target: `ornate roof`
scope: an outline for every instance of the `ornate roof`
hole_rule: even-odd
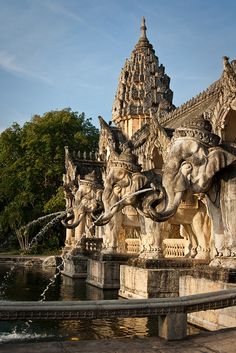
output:
[[[127,138],[125,136],[122,132],[121,129],[115,126],[111,126],[111,125],[106,123],[104,119],[100,116],[99,117],[100,125],[101,127],[99,141],[99,160],[103,162],[105,167],[107,163],[110,158],[111,155],[115,154],[119,155],[122,151],[122,145],[127,142]]]
[[[212,84],[205,90],[197,95],[173,111],[166,114],[162,115],[159,119],[160,124],[167,127],[176,128],[181,125],[187,120],[188,120],[193,116],[197,116],[202,113],[208,111],[209,115],[214,108],[219,98],[219,96],[222,91],[222,85],[220,79]]]
[[[182,105],[171,112],[163,114],[159,117],[159,121],[161,125],[166,127],[177,128],[182,125],[187,121],[202,114],[214,124],[214,131],[217,127],[217,120],[219,120],[219,125],[222,125],[222,122],[220,121],[220,116],[222,112],[219,111],[219,106],[225,110],[230,107],[230,102],[235,99],[236,87],[236,60],[229,62],[229,57],[223,56],[223,63],[224,69],[220,78],[212,84],[205,90]],[[221,127],[218,125],[218,134],[220,131]]]
[[[118,87],[112,109],[112,120],[116,123],[133,116],[141,116],[150,117],[150,108],[154,112],[159,109],[167,113],[175,108],[172,104],[173,93],[169,87],[170,79],[165,73],[165,68],[161,63],[159,66],[159,62],[152,45],[149,41],[146,35],[146,29],[145,20],[143,17],[142,21],[140,37],[133,51],[132,51],[130,59],[127,59],[120,75]]]

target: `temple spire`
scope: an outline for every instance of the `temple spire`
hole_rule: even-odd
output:
[[[146,39],[147,38],[146,33],[147,28],[145,24],[145,19],[146,18],[142,17],[142,21],[140,29],[141,30],[141,34],[140,38],[145,38]]]
[[[130,59],[127,59],[121,73],[115,98],[112,109],[112,120],[122,131],[125,135],[129,138],[144,125],[149,123],[151,117],[150,108],[154,115],[157,111],[163,114],[174,109],[172,102],[173,93],[169,87],[170,78],[165,73],[165,69],[163,65],[159,65],[159,61],[156,55],[152,45],[149,41],[146,35],[146,30],[145,19],[143,16],[141,24],[141,32],[137,43],[131,54]]]

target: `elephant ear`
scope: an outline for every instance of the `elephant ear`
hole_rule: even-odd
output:
[[[219,171],[224,168],[236,161],[236,156],[221,148],[221,147],[217,147],[210,150],[209,150],[207,166],[206,167],[206,177],[210,179]]]

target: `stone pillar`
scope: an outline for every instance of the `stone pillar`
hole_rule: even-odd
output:
[[[171,313],[164,316],[159,316],[158,319],[158,333],[159,337],[161,337],[167,340],[180,340],[186,337],[187,335],[187,314],[185,313]]]
[[[114,255],[108,254],[102,254],[98,256],[94,256],[88,260],[88,264],[87,273],[88,273],[86,282],[96,287],[106,289],[120,289],[120,265],[125,264],[131,255],[113,254]]]
[[[65,250],[63,255],[64,268],[62,272],[63,275],[73,278],[86,278],[87,276],[87,264],[88,258],[82,254],[81,249],[77,248],[72,248],[72,250],[68,251]]]

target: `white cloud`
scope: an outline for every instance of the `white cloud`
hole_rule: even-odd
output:
[[[82,26],[87,28],[96,33],[100,33],[104,38],[106,38],[115,43],[117,43],[117,38],[110,33],[106,30],[105,31],[100,27],[102,26],[94,25],[92,24],[94,20],[93,17],[88,16],[84,13],[83,12],[81,16],[76,13],[80,10],[76,6],[74,12],[67,7],[62,5],[57,2],[53,2],[52,0],[44,2],[37,0],[39,5],[46,7],[48,10],[55,14],[58,14],[75,21],[81,24]],[[91,6],[95,12],[96,8],[94,2]],[[101,5],[100,2],[97,8],[101,10]]]
[[[5,51],[0,51],[0,68],[11,73],[20,75],[21,76],[25,77],[42,81],[48,84],[52,85],[54,83],[49,78],[42,74],[28,69],[18,62],[15,56]]]
[[[50,2],[42,3],[42,5],[44,5],[51,11],[55,13],[58,13],[68,17],[72,19],[81,23],[84,23],[84,20],[79,16],[75,13],[58,4],[59,3]]]

